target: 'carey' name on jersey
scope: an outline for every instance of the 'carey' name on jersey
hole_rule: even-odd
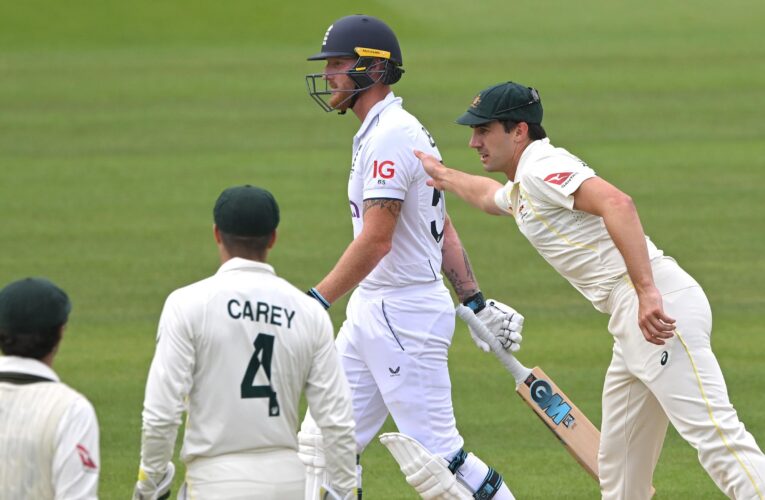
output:
[[[283,307],[262,302],[255,302],[255,306],[248,300],[241,301],[237,299],[230,299],[227,304],[227,309],[228,313],[231,318],[266,323],[277,326],[285,326],[289,329],[296,312]]]

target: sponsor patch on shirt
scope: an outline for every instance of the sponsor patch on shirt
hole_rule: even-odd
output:
[[[94,471],[98,469],[97,464],[93,460],[89,452],[86,447],[79,443],[76,447],[78,454],[84,468]]]
[[[563,186],[566,181],[572,176],[572,172],[561,172],[557,173],[550,174],[545,177],[544,181],[553,184]]]
[[[381,161],[375,160],[373,164],[373,178],[390,179],[394,177],[395,172],[394,165],[395,165],[393,161],[387,160]]]
[[[359,218],[360,216],[360,211],[358,206],[355,202],[351,201],[350,200],[350,205],[352,218]]]

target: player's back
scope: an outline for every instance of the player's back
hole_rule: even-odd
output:
[[[0,450],[0,498],[18,498],[53,499],[55,495],[52,475],[54,455],[56,451],[56,436],[62,417],[76,399],[82,397],[77,392],[60,382],[48,381],[20,385],[0,382]]]
[[[215,456],[234,453],[254,453],[282,448],[297,449],[296,430],[298,426],[298,403],[312,366],[314,353],[322,342],[331,342],[332,330],[328,316],[318,303],[275,274],[269,265],[241,259],[231,259],[213,277],[174,292],[168,300],[180,308],[181,315],[185,317],[194,355],[193,377],[188,404],[188,419],[182,457],[186,460],[199,456]]]

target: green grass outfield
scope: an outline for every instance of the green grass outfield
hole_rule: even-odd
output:
[[[539,88],[546,109],[545,126],[554,143],[568,148],[635,198],[647,233],[704,285],[716,315],[713,345],[724,371],[732,399],[748,429],[765,445],[763,313],[765,309],[765,46],[763,1],[627,2],[373,1],[362,7],[356,2],[138,1],[129,2],[28,0],[0,5],[0,284],[32,274],[50,277],[70,293],[75,307],[55,369],[94,403],[101,424],[101,499],[122,499],[130,496],[138,467],[142,396],[160,310],[169,291],[215,272],[218,262],[211,236],[211,207],[220,190],[233,184],[254,183],[271,188],[281,205],[283,220],[271,260],[279,273],[303,289],[314,284],[330,269],[352,236],[345,191],[355,117],[323,113],[307,96],[303,76],[322,67],[304,60],[317,49],[330,21],[360,11],[382,17],[394,27],[402,43],[406,74],[395,90],[435,136],[447,164],[480,173],[476,155],[466,147],[469,131],[452,123],[481,88],[510,78]],[[485,217],[452,197],[448,207],[487,295],[510,303],[526,315],[522,361],[541,366],[597,425],[600,421],[600,391],[612,347],[605,316],[599,314],[533,252],[508,219]],[[493,358],[477,351],[460,325],[450,354],[458,426],[469,448],[503,473],[519,499],[598,498],[598,488],[514,394],[511,378]],[[654,478],[658,499],[723,498],[697,462],[694,451],[671,429]],[[363,456],[366,499],[415,498],[386,449],[374,441]],[[333,321],[340,326],[345,300],[331,308]]]

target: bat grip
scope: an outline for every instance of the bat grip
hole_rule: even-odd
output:
[[[517,386],[524,382],[532,370],[523,365],[508,351],[502,347],[497,339],[477,317],[473,311],[460,303],[455,310],[457,314],[473,331],[479,338],[488,344],[492,352],[502,364],[511,374],[515,380]]]

